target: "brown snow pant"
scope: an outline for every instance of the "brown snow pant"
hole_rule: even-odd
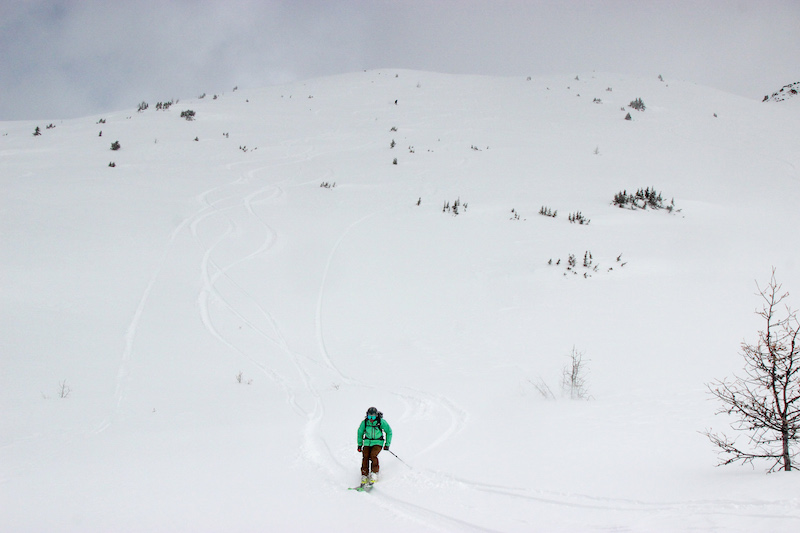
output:
[[[361,474],[365,476],[369,474],[370,470],[370,462],[372,463],[371,467],[371,471],[377,474],[380,468],[378,456],[383,447],[382,445],[376,445],[372,446],[362,446],[362,459]]]

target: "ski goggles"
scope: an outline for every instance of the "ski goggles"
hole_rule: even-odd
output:
[[[378,417],[375,415],[368,415],[368,417],[370,420],[374,420]]]

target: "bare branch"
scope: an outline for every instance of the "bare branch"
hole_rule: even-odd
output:
[[[722,464],[736,463],[751,464],[757,459],[774,460],[769,472],[779,469],[792,470],[792,459],[798,454],[792,450],[800,433],[800,347],[798,343],[800,327],[796,312],[786,305],[784,314],[779,316],[779,307],[789,295],[777,281],[774,268],[769,283],[763,288],[758,286],[763,308],[755,312],[766,321],[764,330],[759,331],[757,344],[743,343],[741,354],[745,362],[744,377],[734,376],[733,380],[718,380],[707,385],[710,394],[719,400],[723,406],[716,413],[733,417],[730,428],[749,434],[749,450],[739,447],[725,435],[712,434],[709,430],[704,433],[720,452]]]

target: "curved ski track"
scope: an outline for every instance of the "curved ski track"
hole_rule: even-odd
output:
[[[325,480],[332,494],[340,493],[354,466],[342,463],[319,429],[325,414],[325,404],[314,381],[327,382],[332,377],[350,387],[369,390],[377,387],[347,376],[337,367],[326,346],[323,319],[323,303],[331,266],[342,243],[355,228],[378,213],[371,213],[356,220],[341,233],[328,255],[319,287],[314,319],[321,365],[292,349],[271,313],[244,287],[230,275],[232,270],[252,260],[268,255],[280,236],[258,213],[254,206],[268,204],[285,194],[281,183],[259,184],[255,175],[284,164],[263,166],[246,172],[232,182],[207,190],[197,197],[202,206],[194,215],[183,220],[171,234],[161,259],[142,295],[128,328],[116,382],[114,410],[97,428],[96,433],[105,430],[119,413],[128,390],[128,371],[141,318],[153,289],[163,270],[178,236],[188,229],[193,238],[204,251],[200,266],[203,282],[197,300],[203,324],[213,337],[257,368],[284,391],[287,403],[296,414],[305,418],[303,456],[325,472]],[[688,501],[656,503],[479,483],[432,470],[410,467],[420,486],[439,487],[444,482],[464,490],[507,499],[522,500],[537,504],[610,511],[643,513],[681,511],[689,510],[696,514],[781,518],[778,512],[793,507],[789,502]],[[492,530],[395,496],[382,490],[372,493],[369,501],[398,516],[432,529],[488,532]],[[432,442],[416,455],[422,455],[444,444],[465,427],[470,414],[449,398],[411,389],[388,391],[400,399],[412,413],[421,406],[426,409],[432,406],[446,412],[450,422]],[[226,337],[215,322],[210,309],[212,302],[244,324],[291,365],[298,376],[293,377],[282,374],[275,369],[267,349],[253,353],[237,345],[235,341]],[[257,228],[263,237],[253,249],[235,256],[216,257],[215,252],[244,225]],[[218,235],[209,237],[203,226],[212,223],[225,228]],[[311,407],[303,406],[299,400],[300,395],[311,399]],[[228,290],[224,293],[219,284],[224,281]],[[313,376],[321,371],[328,376]],[[248,311],[243,309],[242,302],[246,302]]]

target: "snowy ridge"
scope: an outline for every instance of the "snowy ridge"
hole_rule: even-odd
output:
[[[388,531],[585,531],[590,529],[774,531],[800,528],[800,502],[793,492],[795,477],[732,467],[716,470],[714,451],[699,431],[725,426],[705,392],[705,383],[740,371],[739,342],[757,333],[755,288],[775,267],[787,290],[800,295],[800,251],[794,244],[800,221],[800,152],[795,141],[800,115],[795,107],[770,106],[680,81],[591,73],[535,79],[465,76],[387,69],[175,101],[168,109],[131,110],[54,123],[25,121],[0,123],[3,368],[0,379],[1,522],[13,531],[350,531],[367,523]],[[406,464],[382,452],[381,481],[369,495],[346,490],[360,475],[354,435],[367,407],[379,407],[394,430],[393,450]],[[588,401],[571,400],[560,389],[562,370],[573,347],[586,355]],[[615,195],[647,190],[637,207],[614,205]]]
[[[779,102],[787,100],[796,97],[800,88],[800,82],[796,82],[784,86],[778,91],[770,95],[765,96],[763,100],[765,102]]]

